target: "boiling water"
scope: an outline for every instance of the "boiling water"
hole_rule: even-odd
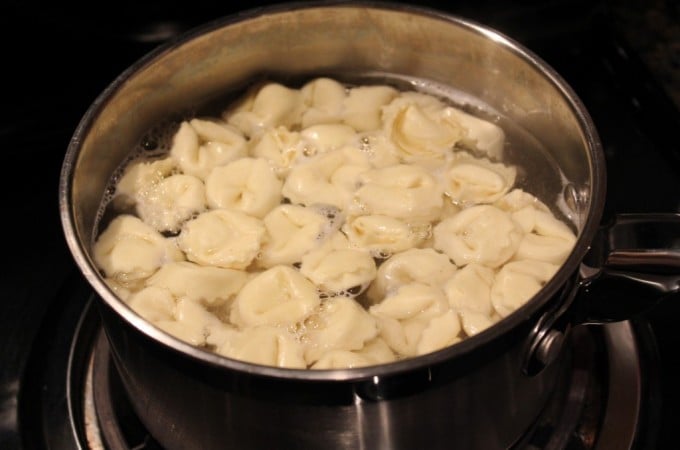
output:
[[[505,132],[506,142],[501,162],[515,167],[517,171],[515,186],[535,196],[546,204],[557,218],[567,223],[576,231],[580,228],[579,211],[574,211],[568,202],[567,187],[570,183],[549,150],[534,136],[494,108],[477,98],[454,87],[426,79],[401,76],[376,72],[358,75],[336,74],[324,75],[342,82],[349,87],[361,85],[390,85],[401,91],[413,90],[432,95],[459,109],[500,126]],[[98,231],[103,230],[111,219],[122,212],[135,213],[130,205],[115,198],[116,185],[127,165],[140,159],[156,159],[167,155],[171,148],[173,136],[181,121],[195,117],[220,117],[225,108],[245,94],[245,90],[237,90],[218,97],[199,108],[191,108],[157,125],[146,133],[111,178],[96,221]],[[299,88],[314,77],[297,78],[258,79],[251,87],[259,85],[267,81],[276,81],[292,88]],[[474,154],[474,149],[464,149]]]

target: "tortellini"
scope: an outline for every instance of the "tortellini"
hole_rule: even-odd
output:
[[[329,77],[317,77],[296,88],[272,81],[258,83],[217,117],[199,116],[178,121],[164,154],[135,158],[119,172],[105,216],[110,218],[93,245],[93,258],[108,286],[140,316],[172,336],[204,350],[247,363],[296,369],[348,369],[388,363],[438,351],[483,331],[519,309],[547,283],[570,254],[577,237],[570,225],[553,214],[547,204],[517,185],[519,168],[502,160],[506,136],[501,126],[455,106],[441,96],[382,84],[346,84]]]
[[[204,180],[213,168],[235,160],[246,155],[246,140],[239,131],[225,124],[214,121],[199,119],[193,119],[189,121],[183,121],[175,135],[171,149],[170,154],[176,161],[184,174],[195,176]]]
[[[491,205],[477,205],[464,209],[459,213],[442,221],[434,227],[434,248],[443,252],[449,256],[458,267],[474,262],[493,268],[497,268],[511,258],[518,249],[524,233],[517,223],[509,214]]]
[[[207,202],[210,207],[216,209],[235,209],[258,218],[264,217],[271,209],[280,204],[282,197],[281,192],[282,182],[274,172],[267,160],[259,158],[242,158],[226,165],[217,167],[212,170],[205,181],[205,187]]]
[[[335,350],[356,351],[361,350],[366,342],[371,340],[377,336],[378,332],[375,318],[371,315],[358,303],[352,298],[337,296],[324,301],[315,313],[303,322],[302,339],[305,344],[305,358],[308,364],[312,364],[319,360],[326,352]]]
[[[454,203],[465,205],[484,203],[493,203],[507,193],[514,184],[517,170],[513,167],[491,162],[487,159],[477,159],[462,152],[455,155],[445,173],[445,193],[451,198]]]
[[[357,295],[352,290],[356,288],[360,294],[375,277],[377,271],[375,262],[370,252],[365,249],[350,247],[348,241],[342,234],[338,234],[336,239],[330,239],[320,247],[309,252],[302,257],[300,272],[315,284],[320,291],[332,296],[340,294]]]
[[[303,255],[318,247],[328,233],[332,226],[333,220],[323,213],[322,209],[289,204],[284,204],[278,206],[268,213],[263,220],[267,235],[257,262],[260,266],[266,268],[281,264],[293,264],[301,262]]]
[[[240,360],[262,365],[290,368],[307,368],[303,355],[303,347],[291,334],[280,328],[272,326],[263,325],[244,329],[236,333],[231,339],[227,340],[217,349],[217,353]]]
[[[93,256],[97,265],[103,272],[106,277],[115,279],[118,283],[128,286],[134,282],[148,278],[166,263],[184,260],[184,255],[173,241],[167,238],[137,217],[127,214],[122,214],[113,219],[99,236],[93,248]]]
[[[179,248],[186,254],[187,259],[199,264],[215,266],[224,268],[243,269],[247,268],[259,253],[265,232],[265,228],[261,220],[236,210],[222,209],[215,209],[203,213],[194,219],[185,223],[177,240]]]
[[[367,171],[360,174],[358,180],[361,186],[354,193],[354,212],[366,214],[380,214],[406,220],[434,220],[439,216],[443,207],[443,193],[440,185],[432,174],[428,173],[426,169],[416,165],[399,164],[398,165]]]
[[[330,205],[343,210],[347,209],[352,199],[353,190],[360,181],[358,179],[362,173],[370,169],[367,159],[361,154],[350,149],[346,150],[344,148],[338,151],[323,153],[307,160],[292,168],[282,188],[282,194],[292,202],[296,204],[307,205],[319,204]]]
[[[245,271],[197,264],[187,261],[164,264],[157,272],[146,280],[146,286],[165,288],[177,298],[185,298],[211,306],[223,304],[231,300],[240,290],[249,278]]]
[[[291,267],[281,265],[269,269],[258,274],[250,280],[246,284],[237,295],[231,311],[231,322],[242,327],[261,325],[289,325],[305,319],[320,303],[319,295],[313,283]]]

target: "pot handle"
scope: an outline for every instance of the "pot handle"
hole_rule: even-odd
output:
[[[665,298],[680,291],[680,214],[646,214],[622,214],[615,216],[612,222],[601,227],[580,267],[581,280],[577,289],[574,304],[577,324],[598,324],[631,319],[649,309]]]

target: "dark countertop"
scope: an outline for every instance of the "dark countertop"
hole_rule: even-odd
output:
[[[610,0],[609,5],[615,28],[617,29],[641,58],[657,80],[680,108],[680,2],[669,0]]]

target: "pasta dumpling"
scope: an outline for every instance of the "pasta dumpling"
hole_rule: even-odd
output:
[[[350,150],[342,150],[334,152],[322,153],[292,168],[283,185],[282,194],[292,202],[296,204],[307,205],[319,204],[330,205],[342,210],[346,209],[351,200],[353,192],[357,183],[356,179],[365,171],[370,169],[370,165],[364,156]]]
[[[302,93],[297,89],[293,89],[276,82],[268,82],[252,90],[250,95],[243,98],[240,103],[224,111],[223,115],[228,123],[236,127],[248,137],[253,137],[259,135],[265,130],[273,127],[282,126],[289,128],[300,123],[302,114],[304,110],[304,99]]]
[[[416,282],[433,286],[440,286],[454,275],[457,269],[447,256],[430,248],[413,248],[394,255],[381,264],[374,280],[367,292],[367,296],[373,303],[378,302],[395,291],[401,286]]]
[[[307,368],[303,355],[303,347],[294,337],[284,329],[278,327],[266,325],[261,325],[241,330],[236,332],[217,349],[217,353],[234,359],[262,365],[286,368]]]
[[[477,205],[464,209],[456,215],[448,218],[436,225],[433,230],[434,242],[434,248],[445,253],[459,266],[474,262],[493,268],[497,268],[511,258],[517,250],[524,234],[522,230],[509,214],[491,205]]]
[[[364,214],[379,214],[401,219],[419,221],[436,219],[441,212],[443,205],[443,194],[441,186],[437,183],[434,177],[423,168],[415,165],[400,164],[395,166],[369,170],[360,174],[358,179],[361,186],[354,194],[353,210],[359,215]]]
[[[396,145],[403,160],[412,162],[421,159],[442,159],[465,135],[465,131],[455,118],[446,112],[446,107],[443,102],[432,96],[416,92],[403,92],[383,108],[383,116],[385,131],[387,135]]]
[[[139,195],[149,188],[155,185],[173,173],[177,167],[176,161],[173,158],[167,157],[161,159],[136,161],[125,168],[123,174],[116,184],[115,194],[119,197],[127,197],[128,201],[134,203]]]
[[[346,235],[353,246],[369,250],[374,257],[383,259],[395,253],[407,250],[416,246],[426,238],[428,226],[420,227],[392,217],[383,215],[365,215],[346,219],[341,231]]]
[[[295,369],[344,369],[387,363],[434,352],[482,332],[520,308],[553,277],[577,241],[575,232],[545,202],[516,185],[522,168],[503,161],[506,134],[496,121],[470,112],[469,106],[444,99],[445,90],[401,89],[381,81],[362,85],[319,76],[293,88],[272,80],[256,83],[245,94],[222,109],[220,117],[195,117],[180,121],[165,154],[141,155],[121,170],[105,213],[118,213],[94,242],[93,257],[108,287],[138,314],[167,333],[194,346],[243,362]]]
[[[491,299],[495,310],[501,317],[505,317],[513,312],[539,291],[542,287],[557,271],[558,266],[547,262],[527,260],[509,262],[501,268],[495,277],[491,292]]]
[[[332,226],[332,220],[320,209],[290,204],[285,204],[275,207],[263,220],[266,231],[266,237],[258,259],[256,263],[260,266],[266,268],[281,264],[289,264],[300,263],[304,254],[321,245]]]
[[[183,121],[174,136],[172,146],[170,150],[170,156],[176,160],[183,174],[192,175],[204,180],[213,168],[230,162],[246,155],[246,140],[240,132],[226,124],[215,121],[195,118],[189,121]]]
[[[282,183],[266,159],[258,158],[242,158],[227,164],[213,169],[208,176],[205,183],[205,188],[207,203],[212,209],[232,209],[241,211],[248,215],[262,219],[267,213],[281,202],[282,196],[281,191]]]
[[[347,95],[347,89],[342,84],[335,80],[327,77],[319,77],[305,84],[301,89],[301,93],[303,97],[306,107],[302,114],[301,123],[303,128],[318,124],[329,123],[337,123],[341,121],[343,111],[344,107],[343,103]]]
[[[288,266],[279,265],[264,271],[256,275],[245,284],[237,295],[233,304],[230,318],[232,323],[242,328],[260,325],[289,325],[303,320],[311,314],[320,303],[319,295],[315,286],[296,270]]]
[[[143,221],[161,232],[177,232],[185,221],[202,212],[206,209],[206,197],[205,186],[201,180],[191,175],[179,174],[169,176],[141,191],[136,197],[137,205],[136,209],[139,216]]]
[[[330,239],[318,248],[303,255],[300,268],[300,272],[313,282],[321,292],[330,295],[356,295],[364,290],[374,278],[377,270],[374,260],[369,251],[361,248],[352,248],[345,236],[337,232],[335,237]]]
[[[174,320],[176,304],[175,297],[169,290],[156,286],[149,286],[130,295],[126,302],[134,311],[147,320],[153,323],[164,320],[169,321]]]
[[[157,272],[146,280],[146,286],[166,289],[176,298],[186,298],[190,300],[212,306],[224,304],[231,300],[246,282],[249,276],[246,271],[201,265],[187,261],[180,261],[163,265]]]
[[[178,246],[184,251],[188,260],[204,265],[236,269],[244,269],[248,267],[259,253],[265,230],[261,220],[247,215],[239,211],[224,209],[215,209],[202,213],[197,217],[185,223],[180,234],[177,239]]]
[[[371,340],[377,336],[377,327],[374,318],[359,304],[352,298],[341,296],[325,299],[314,313],[303,322],[302,339],[305,343],[305,359],[308,364],[312,364],[317,361],[327,352],[337,350],[360,350],[366,342]]]
[[[480,313],[486,316],[490,316],[493,312],[490,294],[494,279],[495,272],[489,268],[476,263],[470,263],[455,273],[444,285],[444,291],[451,307],[456,310],[468,310]]]
[[[281,126],[268,129],[257,138],[251,141],[251,147],[249,153],[253,157],[266,159],[273,167],[276,174],[285,177],[291,168],[302,154],[303,144],[301,141],[300,132],[288,130],[286,127]]]
[[[173,241],[164,237],[160,233],[137,217],[127,214],[123,214],[114,218],[98,237],[93,248],[93,256],[96,263],[106,276],[125,286],[133,284],[150,276],[166,263],[184,260],[184,256]]]
[[[207,337],[211,334],[210,330],[214,327],[221,327],[222,323],[217,317],[208,311],[200,304],[184,298],[180,298],[176,300],[173,320],[159,320],[153,323],[163,330],[172,335],[195,346],[204,346],[207,342]]]
[[[443,293],[439,288],[420,283],[411,283],[400,287],[379,303],[371,306],[368,311],[377,317],[381,336],[394,351],[400,354],[414,356],[420,351],[433,351],[432,346],[437,342],[453,342],[460,331],[460,325],[457,316],[454,315],[438,321],[432,321],[448,312],[452,312]],[[451,326],[447,331],[444,323]],[[426,340],[419,347],[424,336]]]
[[[521,225],[525,232],[524,236],[518,248],[514,258],[519,260],[527,259],[544,261],[555,264],[560,264],[564,262],[575,244],[576,236],[566,224],[556,218],[549,212],[540,210],[532,206],[528,206],[512,214],[513,219]]]
[[[487,203],[492,203],[501,198],[514,185],[516,176],[516,168],[499,163],[494,163],[486,159],[475,158],[463,152],[456,152],[445,172],[445,192],[454,203],[464,205]]]
[[[489,120],[485,120],[467,113],[457,108],[451,107],[445,108],[445,114],[451,116],[461,127],[465,129],[465,134],[461,139],[461,143],[468,148],[482,152],[493,159],[500,160],[503,155],[503,151],[505,144],[505,133],[502,128]]]
[[[353,128],[358,131],[368,131],[378,129],[382,126],[382,108],[398,96],[398,91],[391,86],[379,85],[374,86],[357,86],[350,88],[346,98],[344,100],[342,112],[342,121]]]

